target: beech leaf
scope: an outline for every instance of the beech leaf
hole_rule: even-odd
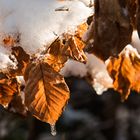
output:
[[[84,41],[81,41],[81,39],[75,36],[69,36],[68,40],[68,44],[70,48],[71,52],[71,57],[74,59],[84,63],[86,62],[86,56],[83,50],[85,46],[86,45],[82,42]]]
[[[61,41],[58,37],[51,45],[48,50],[47,53],[45,60],[45,62],[47,62],[55,71],[59,72],[60,70],[64,65],[67,60],[68,60],[69,56],[69,51],[70,51],[68,47],[69,46],[67,46],[62,43],[62,39]]]
[[[9,106],[8,105],[11,101],[15,95],[19,93],[19,85],[16,78],[11,78],[13,77],[7,76],[9,75],[1,72],[0,73],[0,104],[4,106],[5,107]]]
[[[25,90],[25,103],[30,112],[37,118],[42,121],[46,122],[50,124],[54,124],[58,119],[62,112],[69,98],[69,90],[65,82],[63,77],[57,72],[48,64],[44,62],[39,62],[34,65],[30,64],[29,67],[31,67],[26,69],[30,71],[25,73],[28,75],[26,76],[27,78]]]
[[[86,61],[86,57],[83,50],[85,46],[84,42],[82,41],[82,37],[85,32],[87,28],[87,25],[84,23],[77,27],[77,32],[76,30],[75,35],[66,34],[65,33],[61,39],[59,38],[56,39],[50,46],[46,53],[46,56],[44,60],[47,63],[56,71],[59,72],[64,65],[66,61],[70,58],[72,58],[78,61],[84,62]]]
[[[128,45],[124,50],[118,57],[119,58],[112,57],[109,62],[108,67],[107,67],[111,77],[113,78],[114,89],[121,93],[122,100],[126,100],[127,99],[129,95],[131,90],[136,90],[134,91],[140,92],[140,57],[136,50],[129,45]]]

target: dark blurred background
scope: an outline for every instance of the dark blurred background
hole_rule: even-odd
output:
[[[85,81],[87,80],[71,77],[66,79],[66,81],[70,89],[71,93],[71,97],[67,106],[63,114],[59,120],[56,125],[57,133],[55,137],[51,135],[50,128],[49,124],[44,123],[32,117],[25,118],[16,114],[5,111],[1,105],[0,108],[0,140],[140,140],[140,95],[134,92],[132,92],[127,101],[122,103],[120,98],[120,94],[110,89],[100,96],[96,94],[92,86]]]

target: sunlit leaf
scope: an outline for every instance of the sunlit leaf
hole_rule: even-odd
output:
[[[25,90],[25,103],[29,110],[34,116],[42,121],[47,122],[51,124],[53,124],[57,121],[63,110],[69,98],[69,90],[65,82],[63,77],[58,73],[54,70],[53,70],[51,66],[44,62],[40,62],[33,65],[32,65],[28,72],[25,73],[29,73],[28,76],[26,76],[28,80],[27,79]]]
[[[109,63],[108,66],[108,70],[110,74],[114,81],[114,89],[121,93],[122,100],[123,100],[127,99],[129,95],[131,90],[136,90],[134,91],[140,92],[140,57],[135,49],[129,46],[125,48],[125,50],[117,57],[119,58],[111,58]]]
[[[15,95],[19,93],[19,85],[16,78],[13,78],[9,76],[7,75],[9,74],[5,74],[1,72],[0,75],[0,104],[4,106],[5,107],[9,106],[8,105],[11,101]]]

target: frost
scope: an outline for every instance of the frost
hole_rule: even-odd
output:
[[[90,16],[93,12],[92,8],[87,7],[88,3],[90,3],[90,0],[80,0],[82,1],[76,0],[69,1],[49,0],[30,0],[30,2],[27,0],[21,0],[23,1],[15,0],[0,0],[0,43],[2,40],[3,36],[4,36],[8,34],[12,34],[19,33],[20,35],[20,44],[27,53],[33,54],[43,50],[45,46],[46,47],[50,45],[50,43],[60,35],[65,32],[69,32],[68,31],[73,33],[78,25],[85,21],[86,21],[87,17]],[[64,8],[68,10],[66,10],[62,9]],[[61,10],[56,10],[59,9]],[[80,12],[83,11],[85,12]]]

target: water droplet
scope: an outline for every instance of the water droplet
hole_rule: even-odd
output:
[[[56,129],[55,124],[52,124],[50,125],[51,129],[51,134],[54,136],[56,136],[57,132]]]

